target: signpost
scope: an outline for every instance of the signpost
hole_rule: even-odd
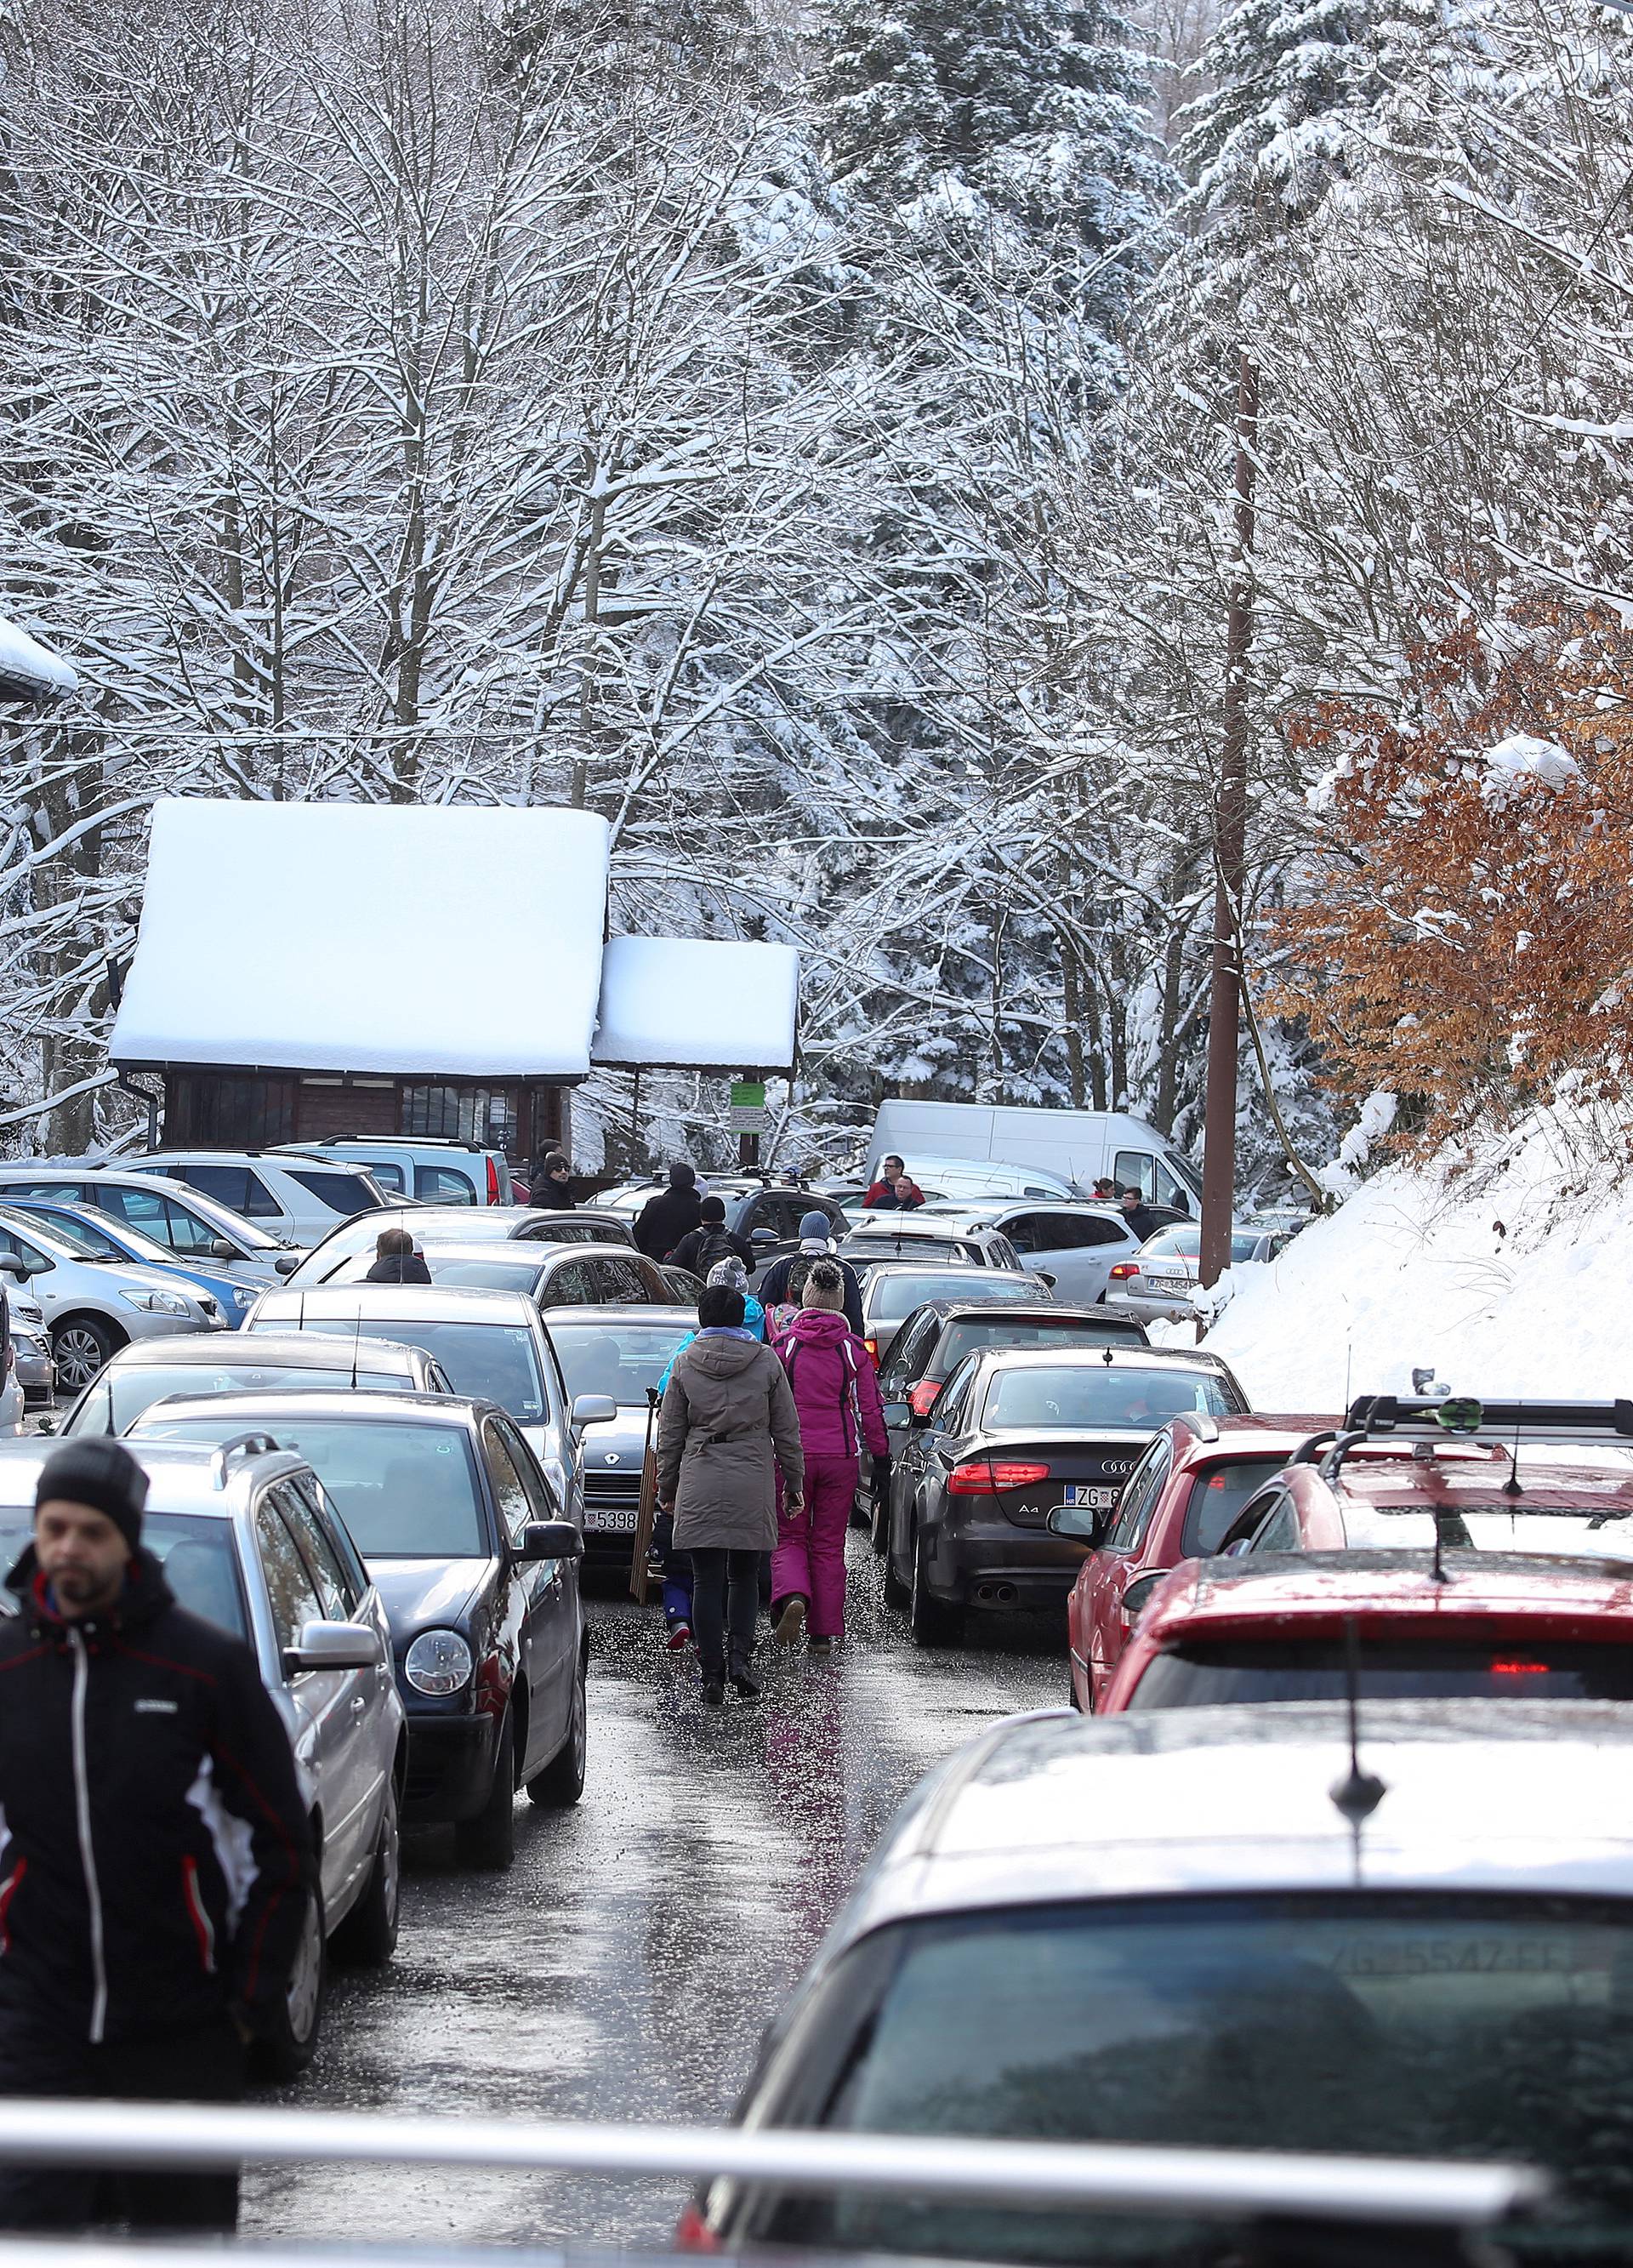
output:
[[[733,1080],[730,1093],[729,1126],[739,1136],[739,1165],[753,1168],[758,1162],[760,1135],[769,1129],[769,1115],[766,1107],[766,1088],[763,1081]]]

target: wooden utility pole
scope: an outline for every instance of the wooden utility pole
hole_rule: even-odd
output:
[[[1239,361],[1236,419],[1233,568],[1229,600],[1220,770],[1214,818],[1216,888],[1205,1104],[1200,1274],[1203,1285],[1213,1285],[1230,1265],[1234,1197],[1240,997],[1240,925],[1246,852],[1248,731],[1248,667],[1253,633],[1254,497],[1259,406],[1258,372],[1245,350]]]

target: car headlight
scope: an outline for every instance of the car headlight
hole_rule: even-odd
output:
[[[456,1631],[433,1630],[423,1633],[410,1645],[404,1660],[404,1677],[416,1690],[429,1696],[443,1697],[457,1692],[471,1680],[474,1666],[470,1647]]]
[[[234,1306],[241,1309],[246,1309],[251,1305],[255,1295],[254,1292],[245,1287],[236,1285],[230,1288],[230,1296]]]
[[[141,1310],[187,1317],[191,1312],[188,1301],[175,1294],[161,1291],[126,1291],[121,1292],[121,1296],[126,1302]]]

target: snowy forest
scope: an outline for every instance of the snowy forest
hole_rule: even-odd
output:
[[[0,722],[0,1146],[80,1148],[131,1107],[100,1087],[110,955],[127,947],[139,907],[147,806],[158,793],[588,804],[611,821],[617,927],[790,939],[803,954],[804,1140],[829,1149],[883,1092],[1134,1108],[1195,1146],[1202,1092],[1220,752],[1233,716],[1247,755],[1243,1175],[1267,1187],[1326,1160],[1374,1091],[1402,1094],[1425,1136],[1617,1068],[1633,1012],[1629,888],[1633,373],[1633,12],[1572,0],[1152,0],[1131,18],[1093,0],[139,0],[113,18],[77,0],[0,0],[0,608],[73,658],[83,689],[67,711]],[[277,876],[210,874],[198,887],[277,950]]]

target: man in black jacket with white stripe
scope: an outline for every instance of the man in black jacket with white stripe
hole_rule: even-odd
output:
[[[287,1992],[317,1869],[287,1732],[246,1646],[176,1604],[158,1560],[140,1545],[147,1476],[121,1442],[90,1434],[63,1445],[45,1463],[37,1486],[33,1542],[8,1578],[22,1612],[0,1623],[0,2094],[232,2102],[242,2093],[246,2044],[272,2022]],[[79,2228],[111,2212],[143,2229],[231,2230],[237,2220],[237,2173],[99,2176],[95,2169],[0,2166],[0,2226],[33,2229]]]

